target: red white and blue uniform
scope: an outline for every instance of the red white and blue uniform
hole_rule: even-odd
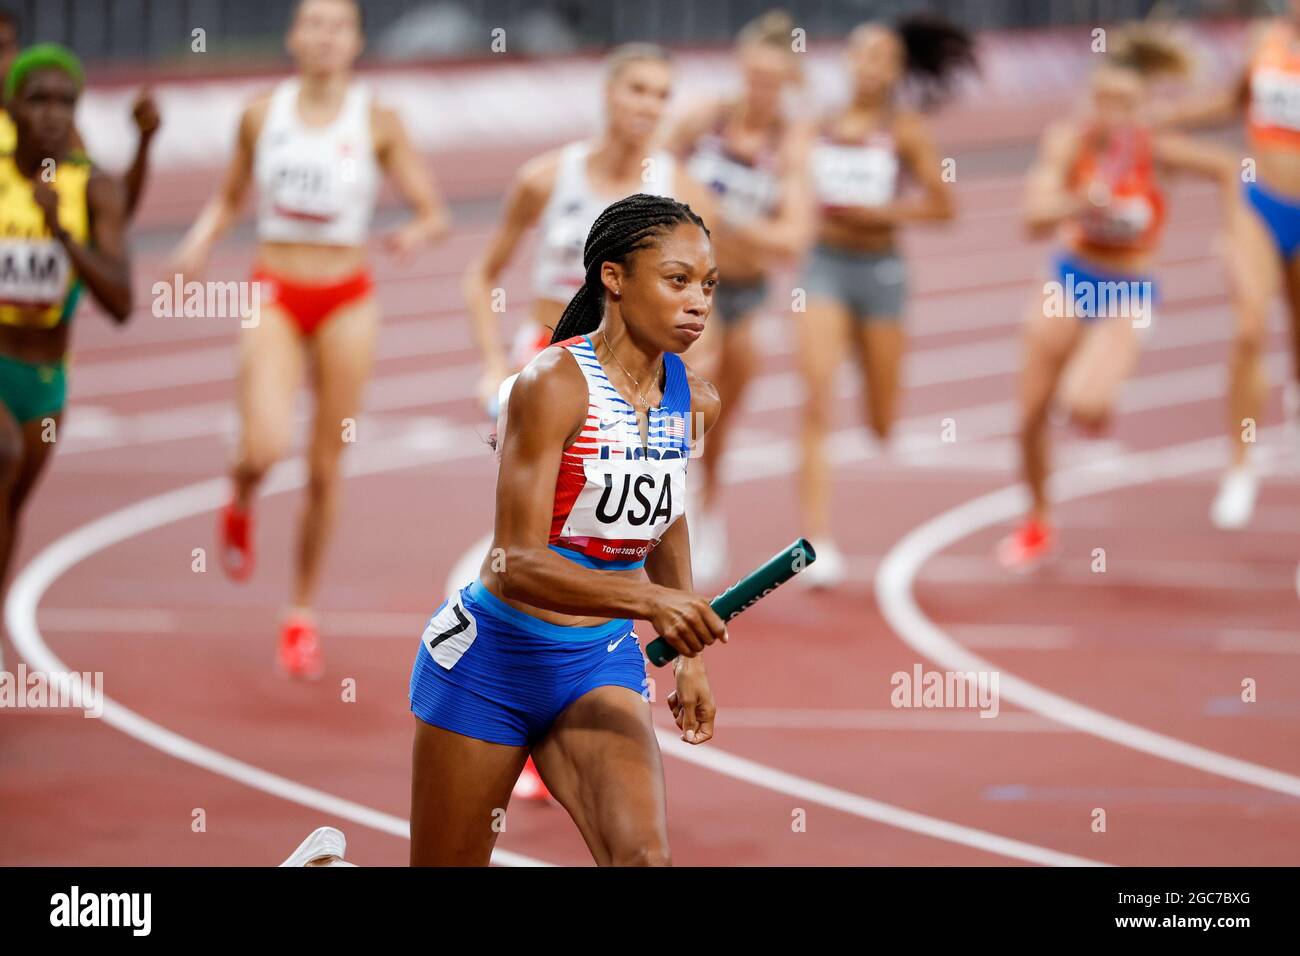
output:
[[[410,682],[410,709],[425,723],[480,740],[516,746],[536,744],[568,705],[597,686],[619,686],[646,693],[645,661],[630,619],[617,619],[590,628],[551,624],[505,603],[475,580],[443,603],[424,630]],[[577,364],[587,384],[588,415],[581,433],[563,453],[556,482],[548,546],[558,554],[592,569],[617,570],[642,567],[648,553],[684,511],[691,397],[685,367],[679,356],[666,352],[664,393],[661,405],[648,411],[644,442],[635,409],[613,388],[588,336],[579,336],[560,343]],[[527,422],[511,421],[508,428],[527,427]]]
[[[635,409],[612,387],[588,337],[581,336],[559,344],[568,350],[582,371],[588,387],[588,417],[581,434],[563,454],[556,489],[549,545],[561,554],[589,567],[616,569],[641,567],[649,550],[684,510],[686,470],[690,449],[686,438],[691,399],[683,362],[677,354],[665,353],[665,385],[662,405],[648,410],[647,442],[643,445]]]

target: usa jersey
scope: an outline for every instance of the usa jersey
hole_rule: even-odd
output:
[[[589,567],[616,569],[641,567],[649,552],[675,520],[684,513],[691,399],[685,366],[678,354],[664,353],[665,383],[662,405],[648,410],[647,442],[643,445],[636,411],[611,384],[588,336],[579,336],[557,344],[569,350],[584,375],[588,391],[588,415],[581,434],[563,454],[556,485],[549,545],[563,555]]]

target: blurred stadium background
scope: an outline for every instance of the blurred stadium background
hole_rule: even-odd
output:
[[[1029,143],[1076,89],[1090,54],[1083,29],[1158,13],[1179,18],[1203,56],[1199,82],[1218,83],[1242,61],[1244,20],[1272,9],[1262,0],[946,0],[931,2],[848,0],[728,0],[706,3],[677,0],[625,3],[501,0],[365,0],[368,45],[361,64],[385,101],[400,110],[418,146],[428,154],[451,154],[435,167],[453,201],[497,197],[512,171],[492,163],[457,164],[458,158],[498,146],[532,151],[591,133],[600,120],[599,54],[614,44],[631,40],[658,40],[678,53],[677,109],[683,105],[682,91],[703,96],[733,87],[737,76],[728,51],[737,28],[767,8],[782,5],[807,32],[806,95],[809,110],[823,111],[845,93],[837,40],[857,23],[920,9],[936,11],[981,31],[982,74],[967,80],[961,103],[941,115],[937,130],[941,143],[956,122],[968,162],[979,164],[979,144]],[[79,125],[97,160],[111,170],[125,167],[134,145],[129,104],[141,82],[153,85],[166,122],[154,150],[154,170],[163,181],[172,172],[220,167],[228,156],[240,106],[290,66],[281,46],[293,0],[0,0],[0,6],[22,17],[21,41],[54,40],[72,47],[88,64],[91,86],[81,105]],[[203,197],[165,187],[151,190],[140,225],[183,223]],[[493,52],[493,36],[504,37],[504,52]]]
[[[760,0],[651,0],[635,3],[613,3],[588,0],[364,0],[371,60],[472,58],[484,54],[484,39],[493,28],[504,28],[511,36],[511,52],[520,55],[560,55],[636,39],[688,45],[725,44],[740,26],[770,6],[780,5],[794,13],[812,40],[833,39],[861,21],[925,8],[977,29],[1018,28],[1105,22],[1146,16],[1157,5],[1181,16],[1236,17],[1260,13],[1266,5],[1258,0],[1026,0],[932,0],[926,3],[897,0],[793,0],[779,5]],[[24,16],[26,41],[36,37],[62,42],[90,60],[124,65],[143,60],[184,69],[209,69],[254,60],[273,61],[294,0],[10,0],[5,6]],[[187,35],[196,25],[208,31],[213,53],[200,67],[189,54]]]

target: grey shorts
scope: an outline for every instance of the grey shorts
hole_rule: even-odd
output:
[[[907,269],[901,257],[894,252],[876,253],[845,250],[818,244],[809,254],[801,276],[800,284],[809,299],[831,299],[848,307],[857,322],[877,320],[896,320],[901,318],[907,291]]]
[[[767,280],[763,278],[742,283],[736,282],[727,282],[724,277],[719,283],[713,297],[713,312],[724,325],[731,326],[757,311],[763,304],[766,298],[768,289]]]

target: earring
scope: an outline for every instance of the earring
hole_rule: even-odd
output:
[[[621,301],[621,291],[615,290],[612,294],[615,301]]]

